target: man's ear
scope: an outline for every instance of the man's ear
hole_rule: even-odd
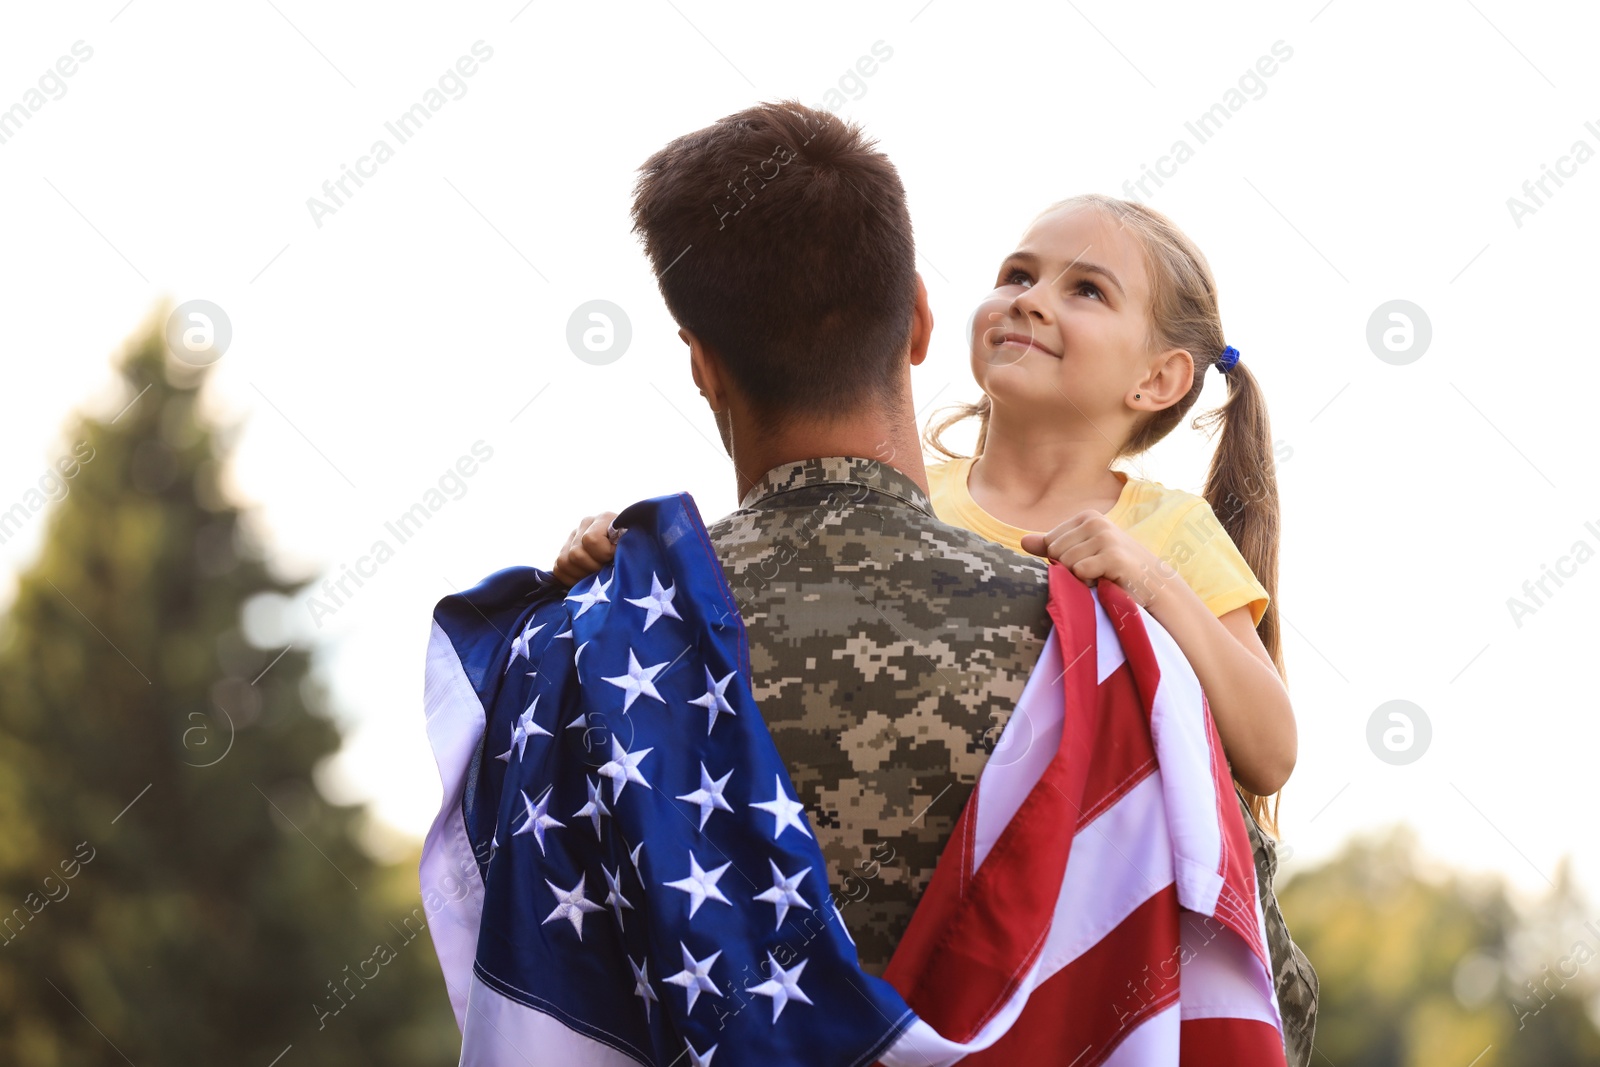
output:
[[[916,299],[913,310],[913,319],[909,357],[909,363],[913,366],[919,365],[926,357],[930,342],[933,325],[933,317],[929,303],[926,288],[921,275],[916,272]]]
[[[727,407],[726,388],[720,363],[693,332],[681,327],[678,332],[680,337],[689,347],[692,377],[697,387],[713,412],[719,412]]]

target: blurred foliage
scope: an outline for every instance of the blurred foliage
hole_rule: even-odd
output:
[[[1279,900],[1294,937],[1319,973],[1319,1002],[1314,1063],[1339,1067],[1480,1067],[1600,1065],[1600,1034],[1593,1016],[1600,979],[1600,914],[1583,901],[1564,862],[1545,898],[1523,908],[1514,905],[1501,878],[1423,870],[1414,832],[1399,826],[1380,836],[1353,841],[1333,860],[1299,874],[1278,889]]]
[[[258,594],[295,592],[268,571],[242,517],[218,485],[223,446],[195,404],[206,373],[169,359],[158,315],[120,359],[128,407],[116,418],[75,420],[67,429],[72,448],[56,469],[66,494],[51,506],[40,558],[19,579],[15,600],[0,627],[0,945],[0,1063],[47,1067],[99,1064],[270,1064],[292,1044],[279,1066],[455,1063],[460,1041],[421,907],[415,862],[380,866],[355,843],[363,812],[327,803],[312,783],[312,767],[336,751],[341,739],[308,672],[309,648],[258,649],[241,635],[241,606]]]

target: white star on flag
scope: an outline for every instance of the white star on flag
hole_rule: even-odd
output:
[[[684,970],[663,980],[667,983],[677,985],[687,990],[688,1010],[691,1014],[700,992],[707,992],[720,997],[722,994],[708,976],[709,971],[721,954],[721,949],[702,960],[696,960],[684,944],[680,942],[684,963]]]
[[[625,674],[603,678],[626,692],[623,711],[627,712],[636,698],[641,695],[647,696],[665,704],[665,701],[656,690],[653,681],[656,675],[668,665],[670,661],[664,661],[649,667],[641,667],[633,651],[630,647],[628,654],[628,669]]]
[[[726,898],[717,886],[717,882],[731,864],[730,862],[708,872],[702,869],[691,851],[690,856],[691,872],[686,878],[664,883],[668,887],[679,889],[690,896],[689,917],[693,918],[699,906],[709,899],[732,905],[730,901]]]
[[[687,1051],[690,1057],[689,1067],[711,1067],[712,1058],[718,1047],[716,1044],[703,1053],[698,1052],[686,1038],[685,1042]]]
[[[678,796],[677,799],[696,804],[700,809],[700,822],[699,827],[702,831],[712,810],[734,811],[732,807],[723,795],[723,791],[733,771],[731,770],[720,779],[713,781],[703,762],[700,765],[700,788],[690,793]]]
[[[550,732],[538,725],[534,720],[538,700],[540,696],[536,695],[531,703],[522,714],[518,721],[523,730],[525,739],[530,739],[535,736],[553,736]],[[519,759],[522,752],[519,751]]]
[[[613,754],[612,759],[597,769],[599,774],[611,780],[613,788],[613,803],[616,803],[623,789],[628,782],[633,782],[649,788],[653,788],[638,768],[639,764],[654,748],[647,748],[633,752],[627,752],[613,734],[611,738]]]
[[[495,758],[508,762],[514,749],[519,760],[523,758],[526,742],[534,736],[553,736],[533,720],[539,697],[536,694],[532,703],[522,714],[513,729],[510,746],[507,751]]]
[[[773,977],[757,986],[747,987],[747,991],[772,998],[773,1006],[773,1022],[776,1022],[788,1000],[795,1000],[808,1005],[813,1003],[807,995],[799,989],[798,981],[807,961],[802,960],[794,968],[787,970],[778,965],[770,951],[768,955],[770,970]]]
[[[757,900],[774,904],[776,911],[775,929],[780,928],[790,907],[810,907],[809,903],[798,893],[797,887],[801,880],[811,872],[809,867],[802,867],[798,873],[792,876],[785,877],[775,862],[769,858],[769,862],[774,880],[773,887],[753,897]]]
[[[569,596],[564,599],[570,602],[576,602],[580,604],[579,610],[573,615],[574,619],[578,618],[597,603],[609,603],[608,591],[610,583],[614,578],[614,573],[612,578],[603,583],[595,580],[586,592]]]
[[[682,621],[681,617],[672,605],[672,600],[675,595],[675,586],[662,587],[657,576],[652,571],[652,587],[649,595],[638,598],[625,598],[627,603],[647,610],[647,616],[641,631],[648,631],[652,624],[664,615]]]
[[[635,964],[630,956],[628,960],[633,973],[635,983],[634,994],[644,1000],[647,1022],[650,1016],[650,1003],[659,1001],[649,982],[648,975],[648,955],[641,964]]]
[[[792,826],[808,837],[812,836],[799,817],[804,806],[790,799],[785,795],[781,778],[775,774],[775,798],[770,801],[749,804],[750,807],[766,811],[775,818],[774,837],[775,841],[788,827]]]
[[[691,704],[704,707],[708,710],[708,737],[711,732],[719,713],[737,714],[725,697],[725,690],[737,672],[731,672],[719,681],[715,679],[710,670],[706,668],[707,691],[703,696],[687,701]]]
[[[634,910],[632,905],[626,898],[620,886],[620,869],[614,874],[601,863],[601,869],[608,887],[608,893],[605,903],[613,908],[620,928],[623,924],[622,909]]]
[[[642,873],[639,868],[639,855],[644,844],[641,842],[630,851],[630,861],[635,870],[637,879],[643,884]]]
[[[513,837],[528,832],[533,832],[539,845],[542,855],[546,855],[545,840],[545,831],[550,828],[565,828],[565,824],[548,815],[547,808],[553,790],[553,786],[546,788],[536,805],[523,790],[522,794],[525,804],[525,820],[521,826],[513,831]]]
[[[600,824],[602,817],[609,817],[611,813],[604,803],[602,798],[601,791],[594,779],[585,777],[588,794],[588,802],[571,817],[578,818],[587,817],[591,818],[598,840],[601,836],[601,828]]]
[[[508,672],[511,666],[519,656],[525,659],[531,660],[529,645],[530,639],[543,629],[544,625],[535,626],[530,623],[517,638],[513,639],[509,658],[504,673]]]
[[[557,899],[557,906],[541,924],[547,924],[557,919],[568,919],[572,924],[581,942],[582,938],[582,921],[585,914],[605,910],[602,906],[585,898],[584,889],[586,875],[581,874],[578,882],[572,890],[564,890],[546,879],[546,883]]]
[[[525,734],[519,721],[513,725],[509,747],[505,752],[496,756],[495,758],[509,763],[513,753],[520,755],[526,740]]]

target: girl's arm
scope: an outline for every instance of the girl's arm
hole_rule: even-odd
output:
[[[1172,576],[1144,606],[1173,637],[1193,667],[1205,694],[1236,779],[1251,793],[1268,797],[1280,790],[1293,771],[1297,755],[1297,729],[1288,693],[1253,625],[1248,605],[1218,618],[1180,577]]]
[[[1022,540],[1025,550],[1060,561],[1082,580],[1110,579],[1123,588],[1171,634],[1195,671],[1204,692],[1236,780],[1246,789],[1262,797],[1276,793],[1289,778],[1297,758],[1297,730],[1288,693],[1250,620],[1248,605],[1218,619],[1174,570],[1100,512],[1089,509],[1044,535],[1029,535]]]

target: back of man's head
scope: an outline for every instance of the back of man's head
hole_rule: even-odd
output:
[[[897,398],[917,292],[913,236],[903,188],[893,165],[855,125],[792,101],[759,104],[674,140],[642,164],[633,203],[634,230],[643,240],[664,299],[675,320],[714,352],[754,409],[776,421],[794,417],[829,419]]]

